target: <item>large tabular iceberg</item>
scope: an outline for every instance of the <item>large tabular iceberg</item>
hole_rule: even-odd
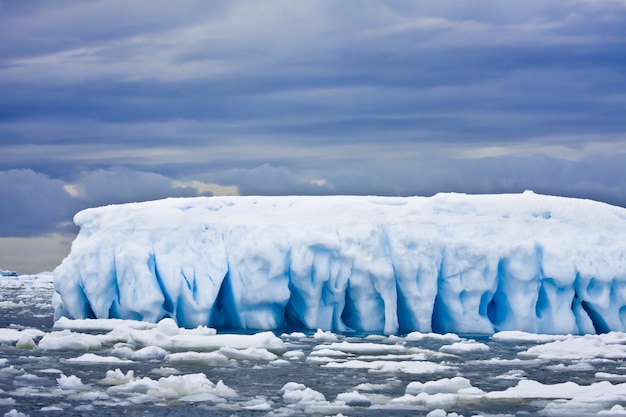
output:
[[[74,217],[80,229],[70,254],[54,272],[55,286],[54,302],[56,318],[123,318],[154,322],[169,316],[185,327],[204,325],[222,328],[251,329],[299,328],[392,333],[413,331],[490,334],[495,331],[516,330],[544,333],[591,333],[626,329],[626,209],[591,201],[538,195],[529,192],[507,195],[438,194],[432,197],[216,197],[177,199],[85,209]]]

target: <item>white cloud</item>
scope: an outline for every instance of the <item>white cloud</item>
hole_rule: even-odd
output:
[[[238,185],[222,185],[214,183],[208,183],[197,180],[191,180],[189,181],[173,181],[173,186],[176,188],[194,188],[198,195],[232,196],[239,195]]]
[[[110,204],[152,200],[169,197],[197,196],[197,190],[191,187],[184,187],[177,184],[170,178],[157,173],[136,171],[124,168],[117,168],[109,170],[95,170],[82,175],[76,183],[69,185],[76,194],[76,198],[82,201],[89,206],[94,206]]]
[[[613,137],[606,137],[609,135],[558,135],[546,137],[526,138],[522,141],[513,141],[505,145],[476,143],[465,147],[461,147],[451,150],[450,157],[454,159],[478,159],[519,155],[525,156],[534,155],[543,155],[551,158],[575,162],[599,155],[621,155],[626,154],[626,140],[620,134]]]

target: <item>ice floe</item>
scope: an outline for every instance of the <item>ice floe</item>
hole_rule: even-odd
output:
[[[364,369],[371,373],[396,373],[398,372],[410,374],[424,374],[443,373],[455,370],[455,368],[451,366],[425,361],[388,361],[376,360],[372,361],[354,360],[350,360],[343,362],[331,362],[321,365],[324,367],[340,369]]]
[[[571,360],[580,360],[592,358],[621,359],[626,358],[626,336],[623,332],[604,335],[587,335],[580,337],[572,337],[531,347],[525,351],[517,354],[521,358],[527,358]]]
[[[447,353],[458,354],[462,354],[476,352],[486,352],[491,349],[486,344],[473,341],[463,341],[461,342],[456,342],[449,345],[442,346],[440,349],[441,352]]]
[[[111,356],[101,356],[91,353],[87,353],[75,358],[70,358],[66,361],[70,363],[89,364],[97,363],[110,364],[125,364],[132,363],[132,360],[127,360],[121,359],[117,357]]]
[[[64,330],[60,331],[55,331],[45,334],[38,343],[38,348],[43,350],[60,351],[96,351],[102,349],[102,342],[97,336],[88,334],[72,332],[71,330]]]

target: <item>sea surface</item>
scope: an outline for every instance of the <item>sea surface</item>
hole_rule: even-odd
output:
[[[626,363],[626,335],[618,332],[600,336],[548,338],[526,334],[502,334],[498,337],[415,334],[396,336],[317,333],[278,333],[287,351],[272,358],[266,350],[258,349],[243,359],[230,356],[228,361],[171,361],[172,356],[119,354],[125,347],[127,352],[140,350],[121,337],[112,337],[108,329],[72,330],[77,341],[86,334],[101,339],[101,346],[89,351],[68,345],[68,349],[43,349],[39,344],[42,338],[62,331],[53,328],[52,281],[50,275],[0,277],[0,415],[69,416],[167,415],[172,416],[255,416],[330,415],[358,416],[593,415],[626,415]],[[107,372],[123,377],[115,384],[105,380]],[[211,382],[200,387],[203,378]]]

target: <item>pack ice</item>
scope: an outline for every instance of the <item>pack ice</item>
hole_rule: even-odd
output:
[[[207,197],[175,199],[92,208],[79,212],[73,221],[81,228],[68,257],[54,270],[54,305],[56,318],[120,318],[156,322],[168,316],[184,327],[204,325],[221,328],[250,329],[302,328],[391,334],[410,331],[473,334],[487,334],[507,330],[557,334],[576,334],[626,330],[626,209],[592,201],[524,193],[520,194],[486,195],[440,194],[430,197],[368,197],[362,196],[292,197]]]

